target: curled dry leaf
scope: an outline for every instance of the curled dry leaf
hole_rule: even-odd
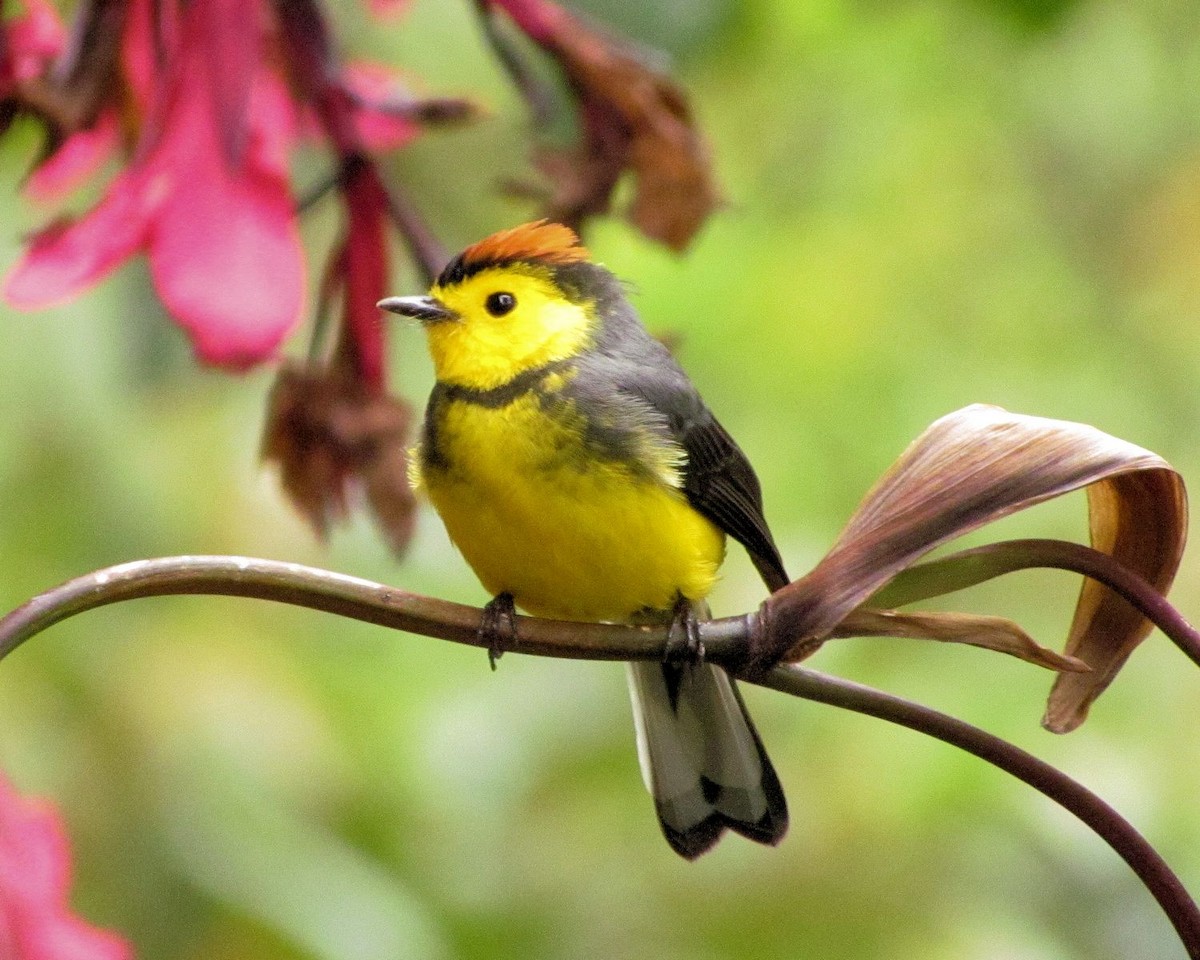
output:
[[[1088,487],[1089,523],[1093,547],[1114,557],[1124,566],[1140,574],[1163,595],[1168,592],[1180,562],[1185,543],[1187,519],[1186,491],[1181,477],[1160,460],[1158,468],[1147,466],[1108,477]],[[1093,672],[1085,677],[1058,677],[1050,695],[1042,725],[1054,732],[1068,732],[1084,721],[1089,706],[1108,685],[1136,647],[1152,629],[1150,622],[1121,598],[1094,580],[1085,578],[1064,652],[1092,664]]]
[[[969,645],[1007,654],[1032,664],[1056,671],[1088,673],[1091,669],[1082,660],[1069,656],[1065,656],[1038,644],[1017,623],[1002,617],[938,611],[907,612],[858,608],[850,613],[836,628],[831,636],[871,636],[921,639]],[[792,659],[793,653],[805,653],[794,649],[784,659]]]
[[[809,650],[834,633],[849,614],[928,551],[982,525],[1061,494],[1087,487],[1092,543],[1165,593],[1179,565],[1186,536],[1186,495],[1181,477],[1159,456],[1086,425],[1012,414],[994,406],[972,405],[934,422],[905,452],[870,491],[829,552],[809,574],[770,597],[762,609],[772,646],[757,661],[767,663],[798,644]],[[1152,626],[1120,597],[1091,580],[1085,581],[1065,653],[1086,663],[1091,671],[1062,674],[1056,682],[1044,722],[1051,730],[1066,731],[1081,723],[1089,707]]]
[[[270,396],[262,450],[263,460],[278,465],[284,492],[321,538],[327,537],[330,527],[346,519],[352,485],[358,482],[393,551],[402,554],[412,535],[416,504],[408,481],[406,444],[412,415],[407,405],[339,372],[337,367],[315,371],[292,366],[281,371]]]
[[[553,187],[546,217],[578,228],[586,217],[607,211],[614,190],[623,172],[632,171],[636,190],[628,216],[642,232],[676,250],[684,248],[719,202],[707,146],[699,133],[684,93],[670,78],[644,61],[631,46],[588,26],[548,0],[479,0],[489,38],[538,116],[545,118],[550,108],[520,56],[488,19],[496,8],[502,8],[522,31],[556,60],[576,101],[581,131],[579,142],[567,148],[543,148],[534,159]]]

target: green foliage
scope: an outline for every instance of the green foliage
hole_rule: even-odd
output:
[[[663,843],[638,775],[625,691],[617,667],[505,657],[494,675],[481,654],[304,612],[235,600],[183,598],[123,605],[59,626],[0,669],[0,759],[22,788],[63,805],[75,842],[80,912],[130,935],[144,958],[379,960],[401,957],[526,958],[1021,958],[1178,957],[1168,924],[1117,857],[1058,810],[970,758],[886,725],[752,690],[747,695],[794,808],[792,833],[777,851],[729,839],[700,863],[684,864]],[[1200,37],[1191,0],[1086,0],[1049,4],[963,0],[770,0],[691,7],[663,0],[615,27],[671,46],[714,151],[729,201],[683,258],[653,248],[617,221],[598,225],[588,243],[626,279],[651,327],[682,335],[681,360],[758,468],[781,549],[797,574],[817,558],[873,479],[926,423],[974,400],[1089,423],[1160,452],[1190,479],[1200,478],[1200,282]],[[320,548],[255,464],[267,373],[238,379],[194,370],[136,270],[127,270],[83,301],[39,316],[0,312],[0,607],[91,568],[138,557],[189,552],[264,555],[323,565],[465,602],[486,600],[428,512],[406,562],[396,565],[364,521]],[[812,665],[877,684],[975,721],[1064,767],[1126,812],[1194,888],[1200,889],[1200,832],[1191,773],[1200,743],[1189,722],[1200,681],[1160,636],[1149,640],[1079,733],[1057,740],[1036,727],[1049,678],[984,653],[889,641],[837,641]],[[346,2],[347,48],[412,65],[438,91],[485,91],[494,114],[479,127],[425,138],[394,164],[452,247],[526,216],[528,206],[496,197],[500,180],[523,171],[521,107],[481,50],[465,7],[423,0],[406,20],[372,27]],[[1026,574],[975,591],[969,607],[1014,617],[1044,643],[1057,644],[1074,603],[1074,578]],[[12,195],[36,147],[31,139],[3,143],[3,265],[37,215]],[[419,401],[430,381],[418,331],[399,329],[393,341],[398,389]],[[1011,521],[1013,535],[1082,535],[1083,499]],[[761,600],[749,563],[735,554],[713,607],[729,614]],[[1197,609],[1196,560],[1186,558],[1174,598],[1185,612]],[[332,224],[314,219],[305,237],[326,244]],[[593,4],[613,17],[640,5]]]

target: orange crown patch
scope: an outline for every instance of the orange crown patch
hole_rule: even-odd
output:
[[[476,265],[517,261],[537,261],[560,264],[584,261],[590,257],[587,249],[580,244],[578,236],[567,226],[541,219],[498,232],[465,249],[461,256],[462,265],[468,269]]]

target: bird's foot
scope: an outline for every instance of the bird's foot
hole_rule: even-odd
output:
[[[699,622],[695,611],[689,601],[681,597],[675,604],[664,655],[664,662],[677,664],[682,663],[698,663],[703,661],[705,653],[700,635]]]
[[[517,639],[515,604],[513,594],[504,592],[497,595],[484,606],[477,634],[481,644],[487,647],[489,663],[494,672],[496,668],[496,661],[508,650],[515,648]]]

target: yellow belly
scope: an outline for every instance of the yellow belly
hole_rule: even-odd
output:
[[[571,423],[556,423],[542,412],[535,397],[525,396],[498,410],[460,402],[448,404],[438,422],[438,449],[446,465],[423,466],[423,482],[452,539],[490,593],[510,592],[519,606],[533,615],[574,620],[623,620],[642,610],[668,610],[680,596],[698,601],[709,593],[724,555],[724,533],[689,505],[682,492],[650,473],[587,455],[579,431]]]

